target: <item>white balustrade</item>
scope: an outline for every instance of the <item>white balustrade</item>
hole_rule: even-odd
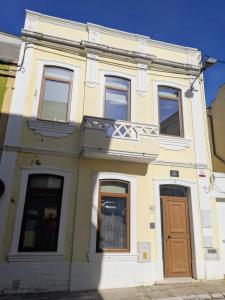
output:
[[[106,132],[106,136],[112,138],[116,138],[134,140],[140,140],[140,136],[157,136],[159,133],[159,126],[154,125],[150,125],[135,123],[127,121],[123,121],[101,118],[85,116],[82,123],[82,127],[85,128],[93,129],[98,130],[102,130]]]

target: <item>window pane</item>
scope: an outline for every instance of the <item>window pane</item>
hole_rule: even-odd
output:
[[[127,120],[128,116],[128,92],[124,91],[125,92],[111,89],[106,89],[105,113],[105,117],[108,118],[122,120]]]
[[[42,101],[42,105],[41,118],[49,120],[60,121],[66,121],[67,115],[67,109],[69,94],[69,83],[65,83],[51,80],[45,80],[44,93]]]
[[[21,232],[20,236],[19,251],[37,251],[41,252],[46,251],[57,251],[58,234],[61,204],[63,180],[61,177],[46,175],[32,175],[30,178],[27,189],[27,191],[23,219]]]
[[[127,230],[127,215],[126,198],[121,198],[105,196],[102,196],[101,199],[100,225],[99,232],[99,249],[127,249],[127,238],[126,234]]]
[[[46,188],[52,189],[56,188],[60,189],[62,184],[62,178],[49,175],[45,176],[45,177],[42,175],[35,175],[30,182],[30,188],[37,188],[41,189]]]
[[[73,76],[73,71],[61,68],[53,67],[45,67],[45,77],[52,77],[64,80],[71,81]]]
[[[105,181],[101,181],[100,192],[105,193],[113,193],[124,194],[128,193],[128,183],[117,181],[111,181],[103,180]]]
[[[187,197],[188,195],[187,188],[185,187],[174,185],[161,185],[160,188],[160,196],[166,196],[183,197]]]
[[[180,91],[177,89],[172,88],[163,86],[159,86],[159,96],[165,98],[169,97],[170,98],[178,99]]]
[[[114,88],[119,89],[127,89],[128,91],[129,86],[129,82],[131,81],[117,77],[114,77],[106,76],[105,79],[106,84],[109,85]]]
[[[173,135],[180,136],[180,129],[179,112],[179,108],[178,101],[171,100],[165,99],[160,99],[160,133],[163,134]]]

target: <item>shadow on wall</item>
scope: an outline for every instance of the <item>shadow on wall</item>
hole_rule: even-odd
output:
[[[4,140],[4,144],[0,144],[1,150],[0,177],[5,185],[5,191],[0,200],[0,289],[4,292],[38,292],[97,289],[102,286],[102,277],[104,271],[104,286],[113,286],[113,281],[118,282],[116,266],[111,262],[111,268],[109,273],[109,263],[107,263],[107,277],[103,255],[104,247],[113,250],[127,247],[127,222],[130,212],[127,206],[127,185],[121,181],[113,185],[108,177],[101,185],[97,181],[93,182],[92,176],[93,172],[104,172],[127,173],[122,162],[110,162],[103,164],[99,158],[91,159],[92,153],[98,153],[98,149],[87,148],[91,157],[83,158],[85,133],[84,124],[71,124],[52,122],[10,115],[0,115],[0,125],[8,119],[8,125],[7,130],[10,134],[1,131],[0,140]],[[129,162],[130,168],[135,175],[145,176],[148,165]],[[88,132],[88,143],[98,138],[98,131],[102,141],[104,131],[101,127],[94,131],[94,137]],[[104,149],[99,145],[106,153],[110,147],[111,137],[104,138]],[[93,189],[98,189],[99,200],[97,204],[93,203]],[[97,299],[101,299],[101,295],[96,291]],[[110,194],[116,191],[117,196]]]
[[[89,263],[90,257],[88,247],[90,236],[90,232],[81,229],[88,224],[89,230],[97,232],[97,228],[93,229],[94,224],[91,224],[91,215],[86,219],[84,203],[78,182],[82,179],[78,163],[82,169],[82,124],[63,124],[37,120],[16,115],[0,114],[0,123],[1,127],[0,138],[1,159],[0,166],[0,179],[4,182],[5,190],[0,199],[0,288],[1,292],[40,292],[74,290],[71,281],[81,282],[83,287],[76,284],[76,290],[93,289],[98,289],[101,277],[102,267],[102,254],[99,254],[97,259]],[[66,184],[64,176],[64,188],[62,188],[57,170],[60,170],[71,173],[69,190],[68,195],[63,195]],[[74,263],[76,248],[73,253],[73,245],[81,244],[85,250],[86,262],[80,262]],[[61,226],[63,226],[64,245],[59,246],[59,234]],[[72,265],[80,271],[74,274],[80,278],[72,278],[74,272],[69,272]],[[31,174],[27,173],[27,178],[22,175],[23,169],[36,171]],[[62,215],[63,202],[67,203],[66,214]],[[79,231],[79,235],[74,235],[75,225]],[[101,299],[101,295],[96,290],[97,299]],[[10,134],[6,133],[6,123],[8,119],[8,125],[7,129]],[[21,136],[21,125],[24,138]],[[43,174],[45,168],[49,171]],[[81,198],[76,199],[76,194]],[[73,184],[77,179],[77,185]],[[110,138],[107,139],[110,144]]]

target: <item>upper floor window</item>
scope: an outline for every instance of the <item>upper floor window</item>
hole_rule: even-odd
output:
[[[57,251],[58,237],[60,217],[63,185],[63,177],[59,176],[43,174],[38,174],[36,175],[30,175],[28,181],[22,224],[20,235],[19,247],[19,251],[31,252],[35,251],[40,252]]]
[[[183,128],[182,111],[181,98],[181,94],[180,90],[170,87],[163,86],[159,86],[158,88],[159,102],[159,109],[160,129],[160,133],[162,134],[176,136],[183,136]]]
[[[51,66],[45,66],[44,69],[42,83],[40,98],[39,112],[39,116],[41,119],[55,121],[63,122],[67,122],[69,118],[69,109],[71,94],[73,75],[73,71],[63,68]]]
[[[97,240],[97,251],[120,252],[128,252],[129,250],[130,223],[129,216],[130,206],[129,187],[129,183],[125,181],[115,180],[100,180],[99,196],[98,217]]]
[[[104,117],[112,119],[123,120],[130,120],[130,80],[125,79],[123,78],[111,76],[105,76],[105,102]]]

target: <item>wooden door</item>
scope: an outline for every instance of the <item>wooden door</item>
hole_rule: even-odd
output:
[[[191,250],[190,243],[189,220],[188,207],[187,198],[181,197],[176,197],[162,196],[161,199],[162,207],[163,229],[163,236],[164,258],[164,267],[165,277],[188,277],[192,276],[191,267]]]

